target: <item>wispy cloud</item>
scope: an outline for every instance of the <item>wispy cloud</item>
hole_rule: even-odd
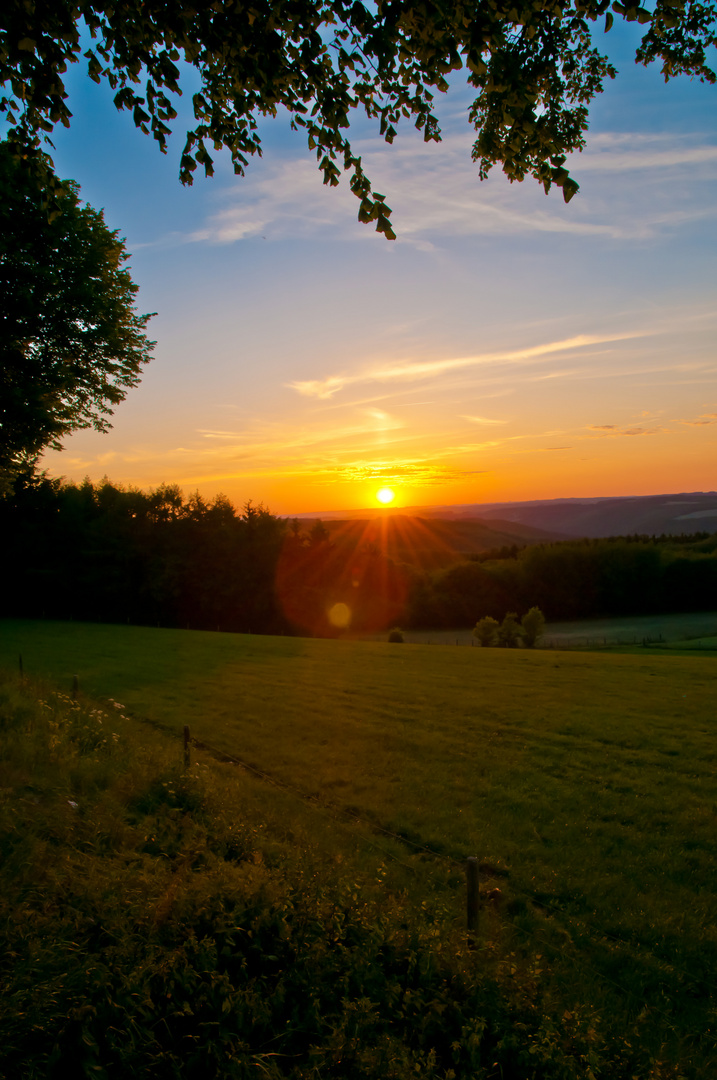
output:
[[[507,423],[507,420],[468,415],[464,415],[462,418],[472,423],[480,425],[503,425]]]
[[[717,413],[707,413],[709,414],[704,414],[694,419],[681,419],[679,423],[690,426],[705,426],[717,423]]]
[[[366,420],[348,425],[323,427],[300,425],[293,429],[284,424],[267,425],[259,429],[255,426],[242,430],[226,430],[198,429],[198,433],[203,439],[218,440],[225,444],[216,451],[224,455],[228,453],[250,453],[254,456],[280,451],[284,453],[306,449],[323,444],[335,444],[340,445],[348,439],[364,438],[368,435],[399,429],[404,426],[403,421],[393,418],[386,411],[375,409],[365,409]]]
[[[703,164],[717,167],[717,146],[702,142],[694,145],[695,136],[658,133],[651,134],[635,133],[602,133],[590,137],[587,150],[570,156],[570,167],[581,172],[626,172],[630,171],[690,167]]]
[[[480,474],[484,471],[445,467],[426,460],[400,460],[387,463],[381,463],[366,461],[357,461],[323,471],[326,483],[334,483],[338,481],[351,483],[380,482],[419,487],[458,481]],[[313,475],[314,479],[321,476],[322,470],[317,470]]]
[[[716,213],[713,201],[682,199],[668,207],[647,197],[643,186],[640,202],[609,183],[608,174],[636,172],[663,174],[666,168],[681,176],[684,194],[697,179],[714,175],[717,165],[717,148],[699,135],[608,133],[592,136],[584,153],[572,155],[568,163],[576,176],[591,178],[589,197],[584,191],[566,207],[556,192],[547,197],[533,179],[512,186],[498,170],[482,183],[471,160],[471,131],[445,135],[440,145],[427,144],[408,132],[390,148],[371,140],[357,140],[355,146],[376,189],[386,193],[392,206],[400,243],[410,243],[424,250],[443,248],[452,237],[553,233],[616,240],[645,238]],[[290,159],[256,161],[239,187],[234,183],[219,196],[222,204],[200,227],[185,234],[174,233],[155,242],[163,246],[184,243],[230,244],[247,240],[268,240],[325,235],[328,228],[333,239],[367,241],[371,231],[356,226],[357,203],[345,178],[336,189],[327,189],[315,164],[304,156]]]
[[[321,379],[298,381],[287,384],[302,395],[324,399],[329,398],[347,386],[361,383],[427,379],[462,369],[491,364],[522,363],[544,359],[559,353],[581,349],[596,344],[621,341],[646,336],[643,332],[608,335],[578,335],[568,339],[511,351],[480,354],[472,356],[393,364],[359,373],[331,375]]]
[[[614,425],[589,425],[587,430],[600,433],[595,438],[612,438],[646,436],[666,433],[669,429],[662,427],[657,427],[649,428],[641,426],[621,427]]]

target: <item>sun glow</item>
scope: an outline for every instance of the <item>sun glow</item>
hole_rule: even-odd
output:
[[[385,487],[379,490],[376,494],[376,497],[379,502],[385,505],[391,504],[395,497],[395,493],[391,488]]]

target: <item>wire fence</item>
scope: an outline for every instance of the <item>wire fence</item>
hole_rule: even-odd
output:
[[[372,819],[367,818],[308,793],[242,759],[237,755],[231,755],[204,740],[191,738],[193,746],[218,760],[240,767],[261,782],[275,786],[350,833],[356,842],[370,847],[415,876],[431,874],[431,864],[439,863],[450,871],[466,873],[467,861],[465,856],[441,851],[426,843],[416,841]],[[577,955],[547,938],[538,930],[529,930],[502,914],[500,908],[493,906],[491,917],[507,932],[516,933],[534,944],[550,949],[559,960],[591,975],[634,1000],[643,1002],[642,994],[626,986],[597,968],[582,955]],[[521,898],[558,921],[563,931],[589,932],[562,905],[538,896],[535,890],[521,885],[506,868],[478,861],[478,871],[483,878],[505,879],[508,893]],[[670,977],[701,991],[708,989],[717,996],[717,982],[705,979],[662,959],[633,941],[628,941],[601,928],[597,937],[611,942],[632,963],[638,956],[643,963],[669,967]],[[431,862],[409,863],[368,833],[393,840],[397,846],[409,849],[412,854],[430,857]],[[651,1002],[650,1010],[670,1021],[672,1015]],[[175,730],[166,725],[157,725],[175,734]],[[358,832],[357,825],[362,826],[364,831]]]

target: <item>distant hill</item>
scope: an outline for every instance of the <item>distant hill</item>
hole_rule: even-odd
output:
[[[494,519],[489,522],[476,519],[446,520],[436,517],[422,517],[395,513],[365,519],[325,520],[324,524],[336,549],[344,549],[347,553],[372,548],[399,562],[405,562],[424,569],[433,569],[453,562],[460,558],[494,549],[540,543],[561,538],[558,534],[531,525]]]
[[[655,496],[633,497],[587,501],[572,500],[502,505],[472,508],[474,514],[486,521],[500,520],[503,528],[507,521],[531,526],[573,537],[604,537],[629,534],[670,535],[690,534],[701,531],[714,532],[717,528],[717,492],[698,492]]]
[[[652,535],[677,535],[717,531],[717,491],[668,494],[652,496],[582,498],[404,508],[400,511],[383,509],[299,515],[305,518],[322,518],[330,529],[333,522],[363,521],[365,525],[400,519],[422,521],[425,529],[443,539],[445,543],[464,554],[476,553],[493,547],[581,537],[598,538],[619,535],[645,534]],[[436,522],[454,526],[454,531],[443,532]],[[481,525],[496,534],[494,539],[476,527]]]

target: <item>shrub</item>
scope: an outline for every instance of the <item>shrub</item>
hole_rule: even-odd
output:
[[[533,648],[544,630],[545,624],[545,618],[539,607],[534,606],[524,615],[521,621],[521,627],[523,642],[526,647]]]
[[[506,615],[497,631],[498,637],[498,644],[502,647],[512,648],[517,646],[521,633],[521,629],[517,619],[517,614],[512,612]]]
[[[485,616],[477,622],[472,634],[479,642],[482,647],[488,647],[494,645],[499,627],[498,621],[490,616]]]
[[[388,635],[388,643],[404,643],[404,638],[402,630],[398,628],[393,628]]]

